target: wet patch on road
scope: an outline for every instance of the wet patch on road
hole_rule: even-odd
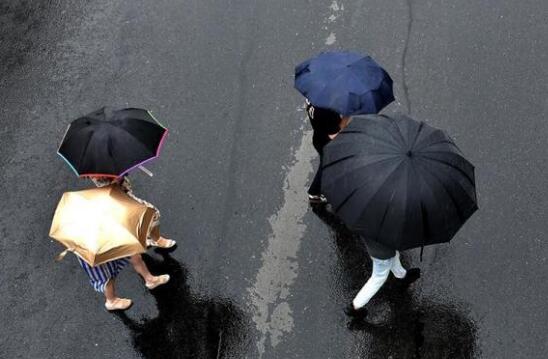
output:
[[[303,220],[308,210],[308,203],[305,198],[305,191],[309,176],[312,171],[312,159],[316,154],[311,144],[312,136],[312,131],[306,131],[295,153],[295,161],[290,167],[285,179],[284,188],[284,197],[282,206],[269,220],[272,230],[265,249],[262,254],[262,265],[256,276],[253,286],[248,289],[250,296],[250,301],[253,306],[253,320],[260,335],[257,341],[257,348],[260,358],[265,353],[267,346],[274,347],[280,344],[284,335],[292,332],[294,326],[292,311],[287,300],[290,294],[291,287],[298,275],[298,266],[297,255],[307,227]]]
[[[139,321],[135,321],[122,312],[116,314],[130,330],[135,349],[146,359],[205,358],[224,358],[241,357],[248,344],[248,323],[242,311],[228,300],[217,298],[205,298],[191,292],[186,280],[188,273],[184,266],[173,258],[165,251],[157,250],[163,259],[156,258],[148,255],[142,255],[151,272],[157,274],[166,273],[171,276],[170,283],[150,291],[156,300],[158,315],[154,318],[145,318]]]
[[[417,299],[411,294],[412,287],[407,289],[391,276],[381,289],[368,305],[369,315],[363,320],[348,320],[348,330],[356,331],[360,356],[370,358],[440,359],[449,358],[471,359],[479,355],[477,347],[477,326],[468,316],[464,305],[457,303],[440,303],[425,299]],[[333,230],[339,258],[339,272],[337,277],[341,286],[341,296],[351,299],[364,284],[371,272],[371,261],[362,240],[346,228],[342,222],[324,206],[315,206],[312,211]],[[404,255],[402,255],[402,261],[407,269]],[[417,281],[413,286],[420,285]]]
[[[27,56],[31,54],[41,26],[49,17],[51,9],[51,2],[7,0],[0,3],[0,43],[1,47],[0,56],[0,61],[2,64],[1,72],[8,72],[15,66],[20,66],[24,63]]]

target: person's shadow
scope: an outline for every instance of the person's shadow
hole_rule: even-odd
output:
[[[164,359],[189,358],[193,359],[235,357],[247,342],[247,325],[242,312],[227,300],[202,298],[192,293],[186,282],[188,271],[165,251],[157,250],[163,259],[158,259],[145,254],[143,258],[152,273],[166,273],[171,276],[170,283],[150,291],[157,303],[158,313],[157,317],[135,321],[122,312],[115,313],[131,331],[134,346],[143,357],[147,359],[160,358]]]
[[[476,341],[476,326],[456,304],[441,304],[425,300],[418,301],[411,295],[410,290],[403,287],[391,276],[381,289],[368,305],[369,315],[364,319],[349,320],[348,328],[353,331],[360,331],[368,334],[368,339],[364,339],[363,357],[373,358],[412,359],[451,359],[455,358],[464,359],[473,358],[477,354]],[[334,233],[335,241],[339,254],[344,279],[342,284],[349,298],[353,297],[365,282],[371,272],[371,260],[361,239],[353,233],[332,213],[324,206],[314,206],[313,211],[323,222],[330,226]],[[402,262],[406,262],[403,255]]]

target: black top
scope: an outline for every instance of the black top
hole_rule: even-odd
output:
[[[319,154],[322,155],[323,150],[324,146],[328,144],[331,140],[328,135],[327,133],[323,133],[316,131],[314,131],[312,142],[314,147]]]
[[[340,115],[331,110],[312,106],[313,105],[307,105],[307,113],[314,131],[313,138],[313,144],[316,150],[321,154],[324,146],[332,140],[328,136],[338,133],[340,130]]]

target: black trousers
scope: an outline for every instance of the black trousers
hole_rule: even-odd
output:
[[[365,243],[368,253],[372,257],[379,259],[384,260],[394,257],[396,254],[395,250],[384,245],[376,241],[371,240],[367,239],[363,236],[360,236]]]
[[[320,163],[312,182],[309,188],[308,193],[308,194],[313,195],[320,195],[321,193],[321,187],[322,167],[322,156],[320,153]]]
[[[323,162],[323,149],[331,140],[328,134],[315,131],[313,135],[313,139],[312,140],[314,148],[318,152],[320,160],[319,166],[308,192],[311,195],[318,195],[322,194],[321,191],[322,164]]]

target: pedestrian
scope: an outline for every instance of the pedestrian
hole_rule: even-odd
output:
[[[410,285],[420,277],[420,268],[412,268],[407,270],[403,267],[400,261],[400,253],[394,249],[361,235],[360,237],[364,242],[373,265],[371,277],[368,280],[345,310],[347,315],[357,317],[363,317],[367,315],[367,311],[365,306],[370,300],[380,289],[386,281],[391,272],[400,282],[404,286]],[[352,119],[348,118],[342,118],[339,127],[337,131],[328,135],[329,139],[324,145],[335,138],[339,134],[342,129],[346,128]],[[332,127],[331,131],[335,131],[336,127]],[[321,172],[321,165],[318,172]],[[319,181],[321,181],[321,175]]]
[[[307,113],[314,130],[313,144],[320,157],[320,165],[308,192],[310,203],[328,203],[321,190],[323,147],[332,140],[332,136],[348,125],[351,115],[377,113],[394,100],[392,86],[393,82],[388,73],[369,56],[349,51],[328,51],[320,54],[303,62],[295,67],[295,88],[305,97]]]
[[[147,246],[163,248],[171,248],[177,244],[175,240],[165,238],[160,235],[160,211],[154,205],[134,195],[130,181],[127,175],[125,175],[120,178],[106,177],[102,176],[90,176],[91,181],[98,187],[102,187],[113,184],[119,185],[123,192],[124,192],[133,199],[142,204],[154,210],[150,233],[147,239]]]
[[[364,241],[372,261],[372,275],[344,311],[351,316],[365,316],[367,312],[365,306],[384,284],[391,273],[406,286],[420,278],[420,269],[414,268],[407,270],[401,264],[399,250],[421,248],[421,259],[423,248],[428,245],[449,242],[463,224],[478,209],[475,192],[474,167],[464,157],[447,133],[402,114],[382,115],[353,116],[351,123],[342,131],[332,136],[335,140],[325,148],[323,155],[323,165],[322,190],[331,204],[335,214],[342,220],[349,229],[358,234]]]
[[[328,144],[340,130],[344,128],[349,122],[350,117],[344,117],[329,109],[322,108],[313,106],[307,98],[306,101],[306,111],[312,127],[313,129],[313,137],[312,141],[315,149],[319,154],[320,162],[317,171],[309,188],[308,193],[309,203],[327,203],[327,200],[321,192],[322,162],[323,152],[324,146]]]
[[[399,281],[404,288],[417,280],[420,276],[420,268],[412,268],[407,270],[403,267],[400,261],[400,252],[390,248],[378,242],[368,239],[360,235],[365,244],[368,252],[372,260],[372,272],[371,276],[352,301],[345,310],[347,315],[355,317],[365,317],[367,313],[366,305],[370,300],[380,289],[386,281],[391,272]]]
[[[105,307],[108,311],[121,310],[127,310],[132,304],[131,299],[117,297],[115,289],[115,278],[124,267],[129,263],[131,263],[135,271],[142,277],[145,282],[145,286],[150,290],[167,283],[171,277],[167,274],[156,276],[152,275],[148,269],[140,254],[137,254],[132,256],[114,260],[95,266],[91,266],[78,256],[76,256],[81,266],[89,277],[90,283],[95,290],[104,294],[105,298]]]

